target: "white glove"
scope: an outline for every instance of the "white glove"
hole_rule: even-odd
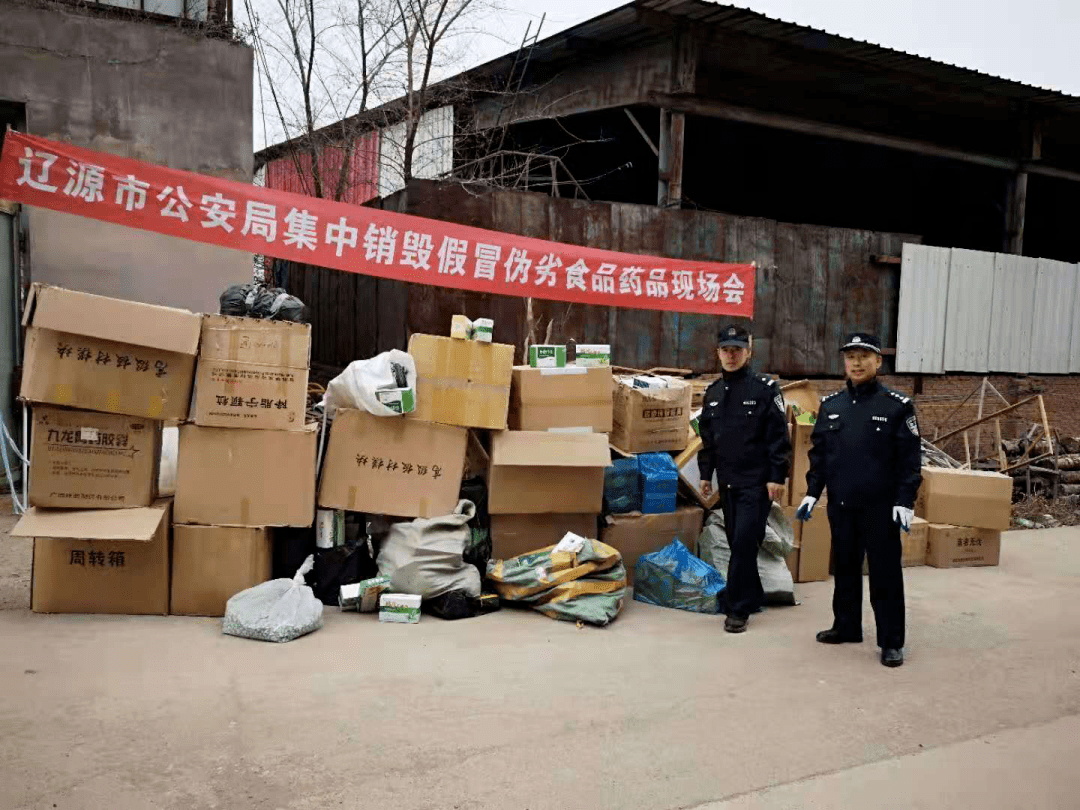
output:
[[[807,521],[812,517],[811,513],[816,504],[818,499],[810,496],[806,496],[801,503],[796,513],[796,519],[800,521]]]
[[[893,510],[893,519],[905,532],[910,533],[910,529],[914,514],[913,509],[896,505]]]

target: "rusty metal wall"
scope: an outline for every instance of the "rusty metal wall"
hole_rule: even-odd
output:
[[[401,212],[574,244],[673,258],[758,263],[755,316],[749,325],[755,335],[755,367],[787,376],[838,374],[842,371],[838,350],[843,332],[858,330],[881,334],[885,346],[895,346],[900,265],[873,263],[872,254],[899,256],[904,242],[920,242],[919,237],[785,223],[699,211],[667,211],[650,206],[585,202],[512,191],[478,191],[430,181],[412,181],[406,190],[374,204]],[[494,318],[496,341],[517,345],[520,363],[527,322],[525,300],[379,279],[309,266],[290,272],[290,289],[310,306],[313,326],[313,362],[334,367],[392,348],[403,348],[412,332],[448,334],[452,314]],[[710,316],[632,310],[533,300],[533,314],[538,341],[611,343],[613,363],[637,368],[678,367],[704,372],[717,371],[715,343],[721,320]]]

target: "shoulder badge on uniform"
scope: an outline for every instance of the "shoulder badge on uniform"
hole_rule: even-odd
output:
[[[910,403],[910,398],[906,397],[899,393],[895,391],[890,390],[889,394],[900,401],[904,404]]]
[[[840,394],[843,389],[842,389],[829,394],[824,396],[821,401],[824,402]]]
[[[906,425],[911,433],[916,436],[920,436],[916,418],[916,417],[913,415],[908,417],[906,421]]]
[[[777,387],[777,381],[767,376],[761,376],[761,381],[770,387]]]
[[[784,400],[783,395],[778,393],[774,399],[774,402],[782,413],[785,413],[785,404]]]

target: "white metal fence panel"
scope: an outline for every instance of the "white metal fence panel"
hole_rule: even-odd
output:
[[[1078,278],[1072,311],[1073,326],[1072,326],[1070,360],[1069,369],[1070,373],[1080,373],[1080,278]],[[1078,274],[1080,274],[1080,265],[1078,265]]]
[[[991,322],[989,315],[993,302],[994,254],[963,249],[951,249],[944,343],[944,368],[948,371],[988,372],[990,326]]]
[[[1027,373],[1030,368],[1036,280],[1038,259],[1006,254],[994,254],[993,302],[990,317],[989,370],[995,372]]]
[[[451,105],[423,113],[418,124],[414,143],[412,177],[427,179],[435,179],[453,169],[453,137],[454,113]],[[404,122],[383,129],[380,134],[379,175],[379,197],[385,197],[405,188],[404,175],[404,160],[406,133]]]
[[[903,244],[897,327],[896,370],[901,373],[944,373],[943,353],[949,280],[950,249],[914,244]]]
[[[1031,351],[1030,373],[1065,373],[1069,371],[1077,280],[1077,265],[1045,259],[1039,259],[1033,308],[1034,312]]]

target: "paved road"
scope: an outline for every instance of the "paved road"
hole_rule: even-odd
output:
[[[1000,568],[959,570],[908,569],[910,659],[897,671],[881,667],[872,644],[828,648],[813,642],[813,633],[829,624],[830,583],[797,586],[802,605],[756,616],[745,636],[725,635],[718,619],[632,604],[610,629],[581,629],[528,612],[508,611],[459,623],[424,618],[419,626],[381,625],[371,617],[328,612],[325,628],[294,643],[274,645],[222,637],[218,620],[145,617],[45,616],[14,608],[0,613],[0,808],[145,810],[360,807],[560,810],[704,808],[1075,808],[1080,790],[1080,529],[1059,529],[1007,534]],[[26,559],[7,538],[5,560]],[[0,569],[0,584],[18,579]]]

